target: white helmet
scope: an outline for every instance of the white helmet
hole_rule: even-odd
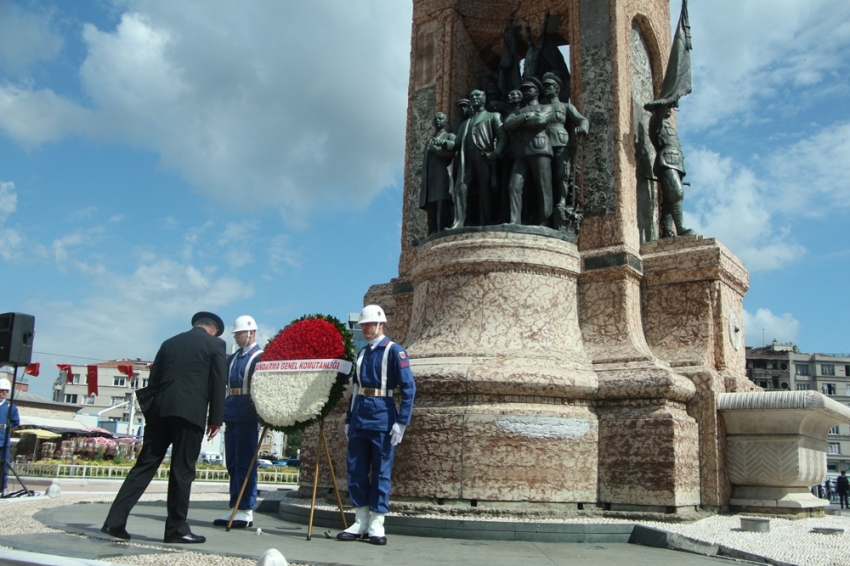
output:
[[[244,315],[238,317],[233,324],[232,333],[236,334],[235,333],[243,331],[257,331],[257,326],[255,320],[250,316]]]
[[[11,390],[11,384],[9,380],[5,378],[0,378],[0,390]]]
[[[375,322],[380,323],[386,323],[387,320],[383,310],[379,305],[366,305],[361,312],[360,317],[358,322],[359,324]]]

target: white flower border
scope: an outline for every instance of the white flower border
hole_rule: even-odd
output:
[[[274,426],[285,427],[317,417],[328,401],[331,390],[337,379],[338,371],[286,371],[280,372],[264,371],[254,373],[251,384],[251,396],[257,412],[264,422]]]

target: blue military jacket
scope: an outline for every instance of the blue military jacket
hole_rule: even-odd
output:
[[[366,430],[389,431],[396,422],[406,425],[410,424],[416,387],[407,354],[401,346],[384,337],[374,349],[367,345],[358,353],[352,389],[352,396],[345,422],[353,428]],[[382,390],[382,377],[384,378],[385,396],[372,396],[360,395],[359,391],[365,388]],[[392,395],[395,388],[401,391],[401,406],[397,408]]]
[[[2,449],[2,443],[5,439],[8,431],[5,428],[9,416],[10,404],[5,398],[0,405],[0,423],[4,428],[0,429],[0,449]],[[17,407],[11,404],[11,420],[10,425],[12,429],[20,425],[20,419]]]
[[[241,348],[229,356],[227,361],[228,371],[228,380],[227,384],[228,390],[241,389],[242,394],[236,395],[228,394],[225,401],[224,422],[252,423],[257,421],[258,417],[256,410],[250,397],[250,380],[254,372],[257,363],[263,350],[255,343],[246,351]]]

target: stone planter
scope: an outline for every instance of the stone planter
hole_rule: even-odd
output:
[[[827,432],[836,425],[850,422],[850,408],[814,391],[785,392],[723,393],[718,396],[718,411],[722,414],[726,424],[727,466],[733,490],[729,505],[734,510],[745,510],[772,513],[800,513],[828,506],[828,502],[811,495],[809,487],[824,482],[826,471]]]

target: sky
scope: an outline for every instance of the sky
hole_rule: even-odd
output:
[[[343,319],[360,309],[368,286],[398,276],[412,6],[401,0],[294,1],[156,0],[0,0],[0,312],[23,312],[37,317],[33,361],[43,362],[42,376],[31,380],[31,391],[50,398],[56,363],[82,364],[117,358],[152,360],[161,341],[187,328],[193,312],[211,309],[230,325],[237,316],[250,313],[259,322],[261,343],[302,314],[319,312]],[[694,92],[681,100],[677,123],[687,162],[686,223],[707,237],[715,237],[737,254],[751,273],[744,305],[746,343],[795,342],[805,352],[850,353],[845,321],[850,319],[846,280],[850,278],[850,230],[846,228],[850,194],[850,103],[850,3],[840,0],[690,0]],[[677,22],[680,0],[671,0],[671,28]]]

